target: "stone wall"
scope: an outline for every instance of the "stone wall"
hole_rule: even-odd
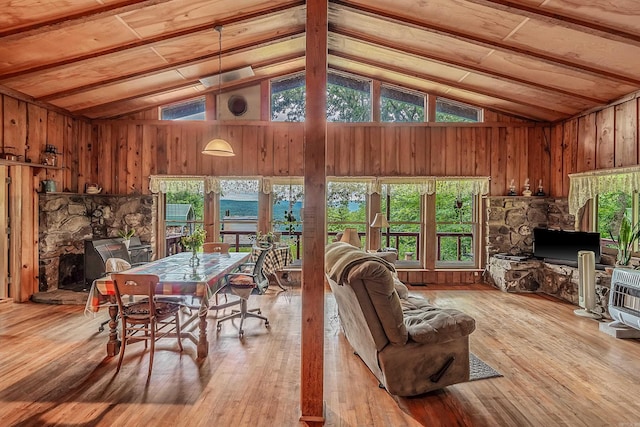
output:
[[[579,280],[577,268],[567,266],[548,264],[536,259],[532,259],[521,261],[515,261],[491,257],[486,265],[485,280],[502,291],[511,292],[541,292],[571,303],[578,306],[578,290]],[[597,270],[595,287],[596,299],[596,307],[595,311],[609,318],[607,307],[608,303],[609,291],[611,284],[611,275],[603,271]]]
[[[152,215],[154,201],[152,196],[131,195],[121,196],[50,193],[41,193],[39,203],[39,288],[41,292],[58,289],[74,289],[84,284],[84,240],[105,237],[116,237],[119,230],[124,229],[125,225],[136,230],[136,234],[144,244],[151,242],[154,226]]]
[[[574,216],[568,213],[568,199],[560,199],[540,197],[502,196],[501,197],[487,197],[486,250],[487,259],[498,253],[504,253],[512,255],[530,255],[533,251],[533,228],[538,227],[551,228],[565,230],[574,230]]]

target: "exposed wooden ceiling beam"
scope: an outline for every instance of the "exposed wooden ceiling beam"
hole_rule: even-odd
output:
[[[127,0],[122,2],[103,4],[91,9],[69,14],[59,17],[38,22],[20,27],[10,28],[6,30],[0,30],[0,37],[4,40],[9,40],[41,34],[51,31],[65,28],[79,24],[93,21],[107,17],[116,15],[168,2],[173,0]]]
[[[520,98],[516,98],[505,95],[495,91],[485,89],[448,79],[443,78],[429,74],[416,72],[398,67],[389,68],[389,64],[376,61],[370,58],[359,57],[354,55],[349,55],[330,50],[329,54],[358,63],[383,70],[387,69],[394,72],[419,79],[433,82],[457,89],[479,94],[493,98],[521,105],[534,110],[544,111],[549,115],[564,116],[568,115],[567,113],[543,107],[537,104],[524,101]]]
[[[192,99],[210,92],[217,91],[217,88],[210,88],[201,92],[197,95],[180,96],[175,98],[168,102],[164,101],[160,103],[151,103],[141,108],[137,107],[127,109],[127,104],[117,105],[120,103],[118,102],[111,103],[118,106],[118,115],[107,115],[85,116],[96,120],[111,120],[153,108],[161,107],[161,106]],[[226,91],[241,89],[247,86],[261,82],[265,78],[262,78],[253,80],[250,82],[245,81],[225,86]],[[279,77],[304,71],[304,66],[293,68],[290,70],[280,72],[269,75],[269,79],[277,78]]]
[[[548,23],[554,26],[558,26],[604,38],[636,46],[640,46],[640,35],[602,25],[592,22],[536,7],[527,6],[527,5],[506,0],[465,0],[465,1],[494,9],[520,15],[532,19]]]
[[[336,34],[356,40],[360,42],[382,47],[402,53],[412,55],[419,58],[436,62],[448,66],[460,68],[466,71],[472,71],[478,74],[510,83],[518,83],[534,89],[548,91],[561,94],[592,103],[597,104],[604,104],[609,100],[596,98],[580,93],[572,92],[565,89],[550,86],[491,70],[471,62],[448,57],[441,56],[410,47],[405,45],[395,44],[386,38],[380,37],[375,37],[352,30],[338,27],[334,25],[330,25],[329,30]]]
[[[426,23],[422,21],[388,12],[380,9],[362,5],[355,5],[339,0],[332,0],[332,5],[346,9],[350,9],[357,13],[361,13],[376,19],[384,20],[426,31],[485,47],[490,49],[494,49],[509,53],[514,53],[550,64],[563,67],[569,70],[585,73],[601,78],[608,78],[636,86],[640,86],[640,79],[618,74],[614,72],[593,67],[588,65],[580,64],[555,56],[540,52],[536,52],[508,44],[501,41],[491,40],[475,34],[469,34],[433,23]]]
[[[169,92],[188,88],[195,85],[201,85],[198,79],[183,81],[169,86],[155,87],[154,89],[141,93],[137,93],[128,97],[108,102],[103,104],[99,104],[79,110],[71,110],[76,114],[84,116],[95,110],[105,109],[123,102],[131,101],[137,99]],[[267,77],[261,76],[255,76],[246,78],[234,83],[222,84],[223,91],[229,91],[252,85],[268,78],[272,78],[271,75]],[[262,67],[272,66],[296,60],[304,57],[304,54],[299,54],[292,57],[290,55],[280,58],[276,58],[271,61],[266,61],[262,63]],[[200,91],[199,94],[203,94],[217,91],[218,87],[216,86]],[[222,73],[229,71],[223,69]],[[254,67],[254,70],[258,70],[258,67]],[[194,94],[192,97],[199,96]]]
[[[101,80],[93,83],[54,93],[38,98],[43,101],[48,101],[68,96],[90,90],[109,84],[121,83],[143,77],[150,76],[157,73],[177,69],[182,67],[189,66],[214,59],[218,57],[219,52],[209,54],[195,57],[134,73],[126,73],[110,79]],[[258,41],[259,42],[250,43],[223,50],[219,55],[227,56],[250,51],[259,48],[268,46],[285,41],[303,37],[305,30],[303,26],[286,32],[281,32],[276,36]],[[253,68],[260,66],[252,63]]]
[[[277,15],[279,12],[300,6],[306,2],[300,1],[295,4],[265,9],[245,14],[224,18],[218,21],[178,30],[161,34],[157,36],[134,41],[105,49],[99,50],[54,62],[44,64],[29,68],[17,68],[8,73],[0,74],[0,81],[22,75],[46,70],[106,55],[140,47],[149,46],[172,39],[194,34],[198,32],[209,31],[216,25],[227,26],[256,19],[260,19],[270,15]]]

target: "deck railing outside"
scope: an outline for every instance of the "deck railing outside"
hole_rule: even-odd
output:
[[[254,242],[255,230],[257,222],[253,221],[249,222],[245,220],[238,222],[225,220],[228,229],[224,229],[220,231],[221,240],[231,244],[231,250],[238,252],[250,250]],[[409,240],[413,240],[412,251],[406,251],[405,254],[411,253],[409,259],[419,260],[420,248],[419,232],[386,232],[381,235],[383,246],[400,250],[400,244]],[[461,261],[469,255],[462,252],[464,238],[473,242],[473,233],[449,232],[437,232],[437,260],[441,260],[443,240],[454,239],[456,244],[456,258],[450,261]],[[281,240],[290,242],[292,250],[292,257],[296,260],[301,259],[301,240],[302,232],[298,231],[288,232],[284,230],[281,234]],[[179,235],[167,235],[167,255],[173,254],[182,251]],[[333,241],[337,232],[328,232],[327,241]],[[234,229],[236,223],[242,225],[243,230]],[[361,239],[365,237],[365,233],[359,233]]]

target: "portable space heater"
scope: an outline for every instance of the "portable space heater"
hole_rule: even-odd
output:
[[[599,319],[603,316],[593,311],[596,306],[595,283],[595,253],[592,251],[578,251],[578,279],[579,305],[582,309],[573,310],[575,314],[584,317]]]
[[[616,268],[613,273],[611,285],[608,307],[612,319],[632,328],[640,330],[640,271],[621,268]]]

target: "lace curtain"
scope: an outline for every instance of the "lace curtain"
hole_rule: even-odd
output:
[[[436,192],[445,192],[459,194],[482,195],[488,194],[489,190],[489,177],[478,178],[458,177],[447,177],[449,178],[437,179],[436,182]]]
[[[603,170],[574,174],[569,174],[570,183],[569,196],[569,213],[577,217],[578,212],[586,204],[588,200],[595,198],[598,194],[602,193],[620,191],[630,194],[635,191],[640,191],[640,166],[633,167]]]
[[[219,192],[219,181],[217,178],[200,176],[181,176],[159,175],[152,175],[150,178],[149,189],[152,194],[185,191],[204,194],[204,193]]]
[[[426,194],[431,195],[437,192],[451,192],[463,194],[484,195],[489,193],[489,177],[448,177],[444,178],[430,177],[400,177],[398,178],[385,178],[377,179],[373,185],[376,193],[380,193],[382,184],[414,184],[420,195]]]
[[[277,178],[220,179],[216,177],[206,176],[186,176],[152,175],[150,179],[149,189],[153,194],[171,192],[186,191],[207,194],[211,193],[224,194],[228,192],[254,194],[260,191],[266,194],[271,194],[274,184],[295,185],[303,185],[303,177]],[[391,178],[351,177],[345,178],[328,179],[335,182],[363,182],[366,186],[367,194],[381,193],[382,184],[414,184],[421,195],[427,194],[431,195],[438,191],[450,191],[476,195],[486,195],[489,190],[489,177],[448,177],[444,178],[430,177],[399,177]],[[582,188],[588,188],[589,184],[584,184]],[[640,173],[636,181],[640,182]],[[582,189],[581,194],[588,192]],[[581,207],[588,198],[583,201]]]

